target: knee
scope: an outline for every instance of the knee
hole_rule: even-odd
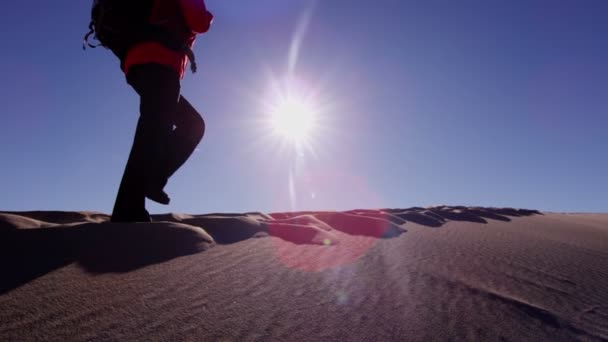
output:
[[[192,124],[190,127],[191,131],[191,135],[192,137],[197,143],[201,141],[203,137],[205,132],[206,126],[204,119],[199,115],[197,115],[195,120],[193,120]]]
[[[189,136],[192,141],[198,144],[203,137],[206,129],[206,125],[204,120],[200,114],[184,97],[180,97],[179,104],[178,118],[176,125],[180,130]]]

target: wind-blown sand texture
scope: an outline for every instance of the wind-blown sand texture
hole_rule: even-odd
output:
[[[443,206],[439,207],[338,212],[260,213],[192,215],[175,214],[155,215],[153,223],[111,224],[107,215],[90,212],[0,212],[0,341],[272,341],[416,341],[451,340],[502,341],[608,341],[608,214],[553,214],[526,210]]]

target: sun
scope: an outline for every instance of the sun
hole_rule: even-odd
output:
[[[266,142],[270,146],[277,147],[280,154],[285,153],[303,157],[308,155],[316,158],[320,147],[330,135],[331,127],[330,112],[335,109],[332,104],[328,102],[325,95],[327,94],[317,82],[312,82],[292,73],[279,77],[270,72],[266,91],[257,98],[260,110],[256,120],[259,128],[263,133],[259,136],[270,139]]]
[[[271,106],[269,114],[270,124],[275,134],[287,140],[297,144],[303,143],[309,140],[316,123],[317,117],[317,113],[313,105],[304,99],[296,96],[291,95],[277,99],[275,104]]]

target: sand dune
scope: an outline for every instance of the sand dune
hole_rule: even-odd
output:
[[[563,341],[608,341],[608,214],[555,214],[520,209],[440,206],[429,208],[355,210],[344,212],[310,212],[185,215],[181,214],[153,215],[154,223],[112,224],[106,214],[91,212],[0,212],[0,341],[131,340],[251,341],[255,340],[420,341],[442,340]]]

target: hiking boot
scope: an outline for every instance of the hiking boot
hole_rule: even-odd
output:
[[[125,223],[148,222],[153,222],[147,210],[143,209],[144,210],[134,213],[114,213],[111,218],[110,222],[119,223]]]
[[[147,184],[146,188],[146,192],[145,196],[149,199],[160,204],[167,205],[170,203],[170,198],[166,192],[165,193],[164,189],[169,179],[164,178],[157,181],[151,181]]]
[[[159,189],[155,189],[157,190],[149,191],[146,193],[146,197],[151,200],[160,204],[167,205],[170,203],[170,198],[166,192],[163,191],[165,190]]]

